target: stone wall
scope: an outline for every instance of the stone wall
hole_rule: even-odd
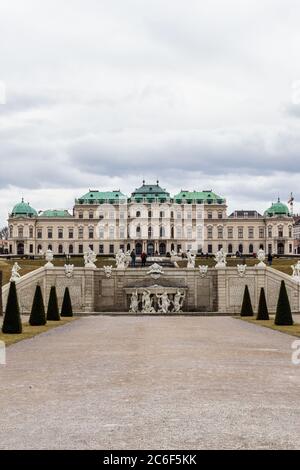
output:
[[[224,313],[237,314],[240,312],[245,285],[248,285],[251,299],[254,310],[257,311],[261,286],[264,287],[268,306],[270,312],[275,312],[280,288],[281,281],[284,280],[285,282],[291,306],[293,312],[300,312],[300,284],[290,276],[279,271],[269,267],[263,268],[251,267],[247,267],[245,277],[240,277],[236,268],[218,269],[218,311]]]
[[[187,269],[165,268],[163,273],[159,279],[153,279],[147,274],[148,268],[132,268],[125,270],[113,269],[110,278],[106,277],[103,269],[75,268],[71,278],[66,277],[64,267],[50,268],[43,267],[21,277],[16,285],[20,304],[21,313],[29,313],[31,308],[35,290],[37,284],[41,285],[45,304],[47,304],[51,286],[55,285],[57,290],[59,306],[61,306],[65,287],[69,288],[74,311],[78,313],[101,312],[128,312],[130,297],[128,293],[130,288],[148,285],[159,285],[186,288],[186,297],[184,305],[184,312],[218,312],[224,314],[238,314],[240,311],[245,285],[248,285],[253,306],[256,312],[261,287],[265,288],[268,307],[271,312],[275,312],[281,281],[285,281],[293,312],[300,312],[300,284],[290,276],[268,267],[262,269],[255,267],[247,267],[245,276],[241,277],[236,268],[216,269],[212,268],[208,270],[207,276],[201,277],[198,269]],[[6,304],[9,285],[7,284],[2,288],[4,309]]]

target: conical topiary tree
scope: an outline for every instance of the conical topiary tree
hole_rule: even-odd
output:
[[[284,280],[283,282],[282,280],[281,284],[279,296],[277,306],[275,320],[275,325],[293,325],[293,321],[290,304],[285,284]]]
[[[55,286],[52,286],[50,292],[47,310],[47,320],[55,321],[59,321],[60,317],[58,305],[56,290]]]
[[[44,305],[42,293],[40,285],[37,285],[36,288],[34,297],[30,316],[29,320],[29,324],[32,326],[38,326],[45,325],[46,323],[46,318]]]
[[[11,282],[10,285],[8,296],[2,328],[2,332],[6,334],[22,334],[22,326],[20,313],[17,294],[15,282]]]
[[[269,316],[268,309],[266,301],[265,293],[264,288],[261,288],[259,302],[258,311],[256,319],[259,320],[269,320]]]
[[[244,293],[242,306],[240,315],[244,317],[251,316],[255,315],[254,314],[250,297],[248,286],[246,284],[245,288]]]
[[[64,295],[61,312],[61,317],[72,317],[73,315],[72,305],[70,296],[69,289],[67,286],[65,289]]]

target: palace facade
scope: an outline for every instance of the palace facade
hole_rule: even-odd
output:
[[[9,234],[9,253],[16,255],[36,255],[50,248],[56,254],[82,255],[89,247],[98,254],[113,255],[121,248],[125,251],[135,249],[138,255],[145,250],[149,255],[192,250],[197,253],[214,253],[222,247],[229,254],[239,253],[249,255],[255,253],[261,248],[274,254],[294,254],[293,218],[289,211],[288,206],[279,201],[274,203],[261,215],[256,210],[238,211],[228,214],[226,200],[211,190],[197,191],[182,190],[173,196],[160,186],[158,180],[154,185],[144,183],[128,197],[119,190],[109,191],[90,190],[84,195],[75,201],[72,215],[67,209],[51,209],[38,212],[23,200],[14,207],[8,218]]]

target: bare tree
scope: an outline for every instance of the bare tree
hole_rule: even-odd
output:
[[[0,231],[0,239],[3,240],[7,240],[8,238],[8,228],[9,227],[5,226],[1,228]]]

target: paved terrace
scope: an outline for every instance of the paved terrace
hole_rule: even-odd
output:
[[[293,337],[227,317],[119,317],[97,316],[82,318],[70,324],[12,346],[7,349],[8,365],[0,367],[0,449],[46,449],[104,449],[163,448],[167,449],[212,448],[300,448],[300,368],[291,364],[291,345]]]

